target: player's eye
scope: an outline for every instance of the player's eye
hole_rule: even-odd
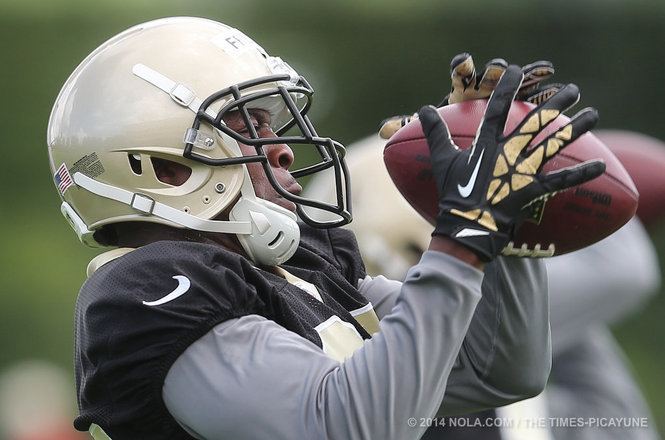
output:
[[[259,138],[272,137],[273,135],[270,124],[270,115],[268,112],[260,110],[252,110],[250,113],[250,117],[249,122],[257,134]],[[227,125],[241,135],[247,138],[252,137],[250,129],[243,116],[238,112],[230,112],[224,119]]]
[[[243,124],[241,129],[237,130],[240,133],[245,135],[250,133],[250,131],[246,124]],[[259,133],[261,126],[258,122],[256,122],[252,121],[252,125],[257,133]]]
[[[274,137],[270,123],[270,118],[268,112],[262,112],[252,116],[252,121],[253,127],[260,138],[270,137]],[[245,129],[245,133],[249,131],[248,129]]]

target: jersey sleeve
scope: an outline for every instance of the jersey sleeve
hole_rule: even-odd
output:
[[[187,243],[163,242],[147,246],[109,263],[98,270],[85,284],[77,302],[76,319],[76,364],[80,414],[74,423],[78,430],[87,430],[91,423],[115,427],[108,434],[113,438],[140,438],[142,426],[132,426],[134,420],[145,420],[145,426],[161,426],[164,430],[164,438],[170,437],[169,431],[174,423],[164,408],[156,410],[152,405],[162,401],[160,391],[154,384],[161,384],[169,367],[187,346],[199,338],[214,325],[261,309],[262,302],[253,286],[243,281],[238,272],[244,270],[240,262],[225,258],[218,252],[188,252]]]
[[[208,440],[225,438],[244,439],[268,438],[279,439],[418,439],[427,427],[411,420],[434,416],[445,391],[447,379],[480,296],[481,272],[444,254],[429,252],[408,274],[392,310],[381,322],[381,331],[368,340],[342,363],[335,362],[313,344],[261,317],[249,316],[223,323],[190,346],[170,369],[163,388],[164,400],[173,417],[195,437]]]

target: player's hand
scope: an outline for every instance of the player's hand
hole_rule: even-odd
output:
[[[507,67],[506,61],[500,58],[494,59],[487,63],[483,71],[477,74],[472,56],[467,53],[461,53],[452,58],[451,65],[451,91],[438,106],[446,105],[471,100],[488,98],[497,85],[499,79]],[[561,84],[552,84],[541,88],[542,82],[554,75],[554,68],[551,62],[542,60],[522,66],[522,71],[524,78],[516,95],[516,99],[538,104],[546,100],[564,86]]]
[[[490,99],[476,139],[472,147],[462,151],[453,143],[446,125],[433,105],[424,107],[418,113],[431,153],[432,168],[439,196],[439,212],[433,235],[447,236],[473,250],[484,262],[494,259],[511,239],[516,228],[524,218],[523,206],[547,195],[591,180],[604,172],[605,165],[600,159],[546,174],[541,173],[544,164],[570,143],[594,126],[598,118],[596,110],[589,108],[582,110],[566,124],[533,148],[528,148],[531,141],[562,112],[576,103],[579,98],[578,88],[570,83],[548,100],[529,113],[510,134],[503,136],[504,127],[511,104],[522,83],[523,75],[520,66],[513,65],[507,67]]]
[[[443,100],[440,106],[471,100],[488,98],[491,94],[508,65],[504,59],[498,58],[492,60],[487,63],[484,70],[478,74],[471,55],[467,53],[462,53],[455,56],[451,61],[451,91]]]
[[[482,73],[477,73],[472,56],[467,53],[461,53],[452,58],[451,65],[451,92],[436,106],[441,107],[445,105],[476,99],[485,99],[489,97],[495,88],[501,76],[507,67],[507,63],[504,59],[496,58],[487,63]],[[561,84],[555,83],[542,86],[542,82],[554,75],[554,67],[550,61],[536,61],[522,67],[524,79],[516,95],[516,99],[529,102],[535,104],[539,104],[547,100],[564,86]],[[395,132],[415,118],[418,114],[393,116],[382,121],[379,134],[384,139],[389,139]]]

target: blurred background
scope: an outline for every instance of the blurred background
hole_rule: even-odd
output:
[[[543,58],[555,62],[557,82],[576,82],[582,90],[582,105],[594,105],[601,114],[600,128],[630,129],[665,140],[663,67],[665,36],[665,3],[660,0],[587,0],[565,1],[517,0],[498,2],[474,0],[338,0],[330,1],[306,0],[189,0],[96,0],[0,0],[0,97],[4,102],[0,125],[3,149],[0,177],[2,247],[0,253],[0,374],[14,374],[18,362],[47,362],[70,382],[72,377],[73,307],[78,289],[85,278],[85,267],[95,252],[80,245],[59,211],[59,201],[47,164],[45,133],[51,106],[63,82],[81,60],[107,38],[132,25],[155,18],[173,15],[205,16],[242,29],[272,54],[281,56],[309,80],[317,91],[311,115],[320,133],[350,143],[377,130],[380,121],[390,115],[413,112],[425,103],[436,103],[449,89],[449,58],[462,51],[471,52],[480,68],[490,58],[499,56],[519,65]],[[612,328],[631,360],[661,431],[665,426],[665,382],[661,379],[664,369],[665,295],[659,295],[638,314]],[[665,227],[652,231],[661,259],[665,263]],[[10,440],[7,421],[0,421],[0,440]]]

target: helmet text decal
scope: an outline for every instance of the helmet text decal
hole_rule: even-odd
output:
[[[93,153],[84,156],[76,161],[71,168],[70,171],[73,174],[80,172],[91,178],[94,178],[104,173],[105,170],[101,162],[98,157],[97,153],[93,152]]]

